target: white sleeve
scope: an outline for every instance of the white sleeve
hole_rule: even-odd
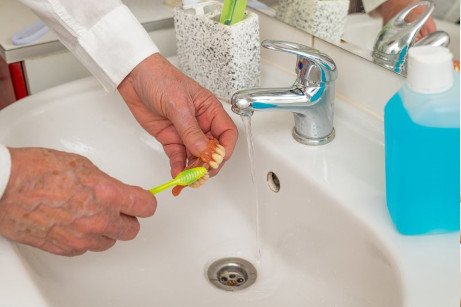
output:
[[[388,0],[362,0],[364,7],[365,11],[368,13],[372,11],[382,4],[383,3],[387,1]]]
[[[11,157],[9,151],[6,147],[1,144],[0,145],[0,198],[2,197],[8,183],[10,175],[11,169]]]
[[[153,53],[159,52],[157,48],[145,30],[128,8],[118,0],[106,0],[102,1],[88,0],[20,0],[31,8],[57,35],[61,41],[101,83],[106,90],[114,90],[136,65]]]

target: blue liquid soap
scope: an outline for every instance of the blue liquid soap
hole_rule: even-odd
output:
[[[460,100],[459,73],[454,73],[454,83],[451,89],[442,93],[430,94],[422,94],[414,92],[406,85],[392,97],[385,107],[385,144],[386,166],[386,198],[388,210],[393,221],[399,232],[406,235],[410,235],[447,232],[460,230],[460,147],[459,110]]]

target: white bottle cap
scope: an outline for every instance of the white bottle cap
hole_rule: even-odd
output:
[[[452,62],[453,56],[447,48],[438,46],[419,46],[410,48],[408,55],[407,78],[407,83],[411,90],[418,93],[433,94],[443,92],[451,88],[453,84],[453,64]]]

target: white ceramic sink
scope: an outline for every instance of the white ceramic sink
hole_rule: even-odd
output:
[[[374,18],[362,13],[356,13],[348,15],[344,33],[342,39],[349,43],[350,43],[370,51],[370,55],[376,39],[382,27],[382,18]],[[460,60],[460,25],[441,20],[435,20],[436,24],[438,30],[446,31],[449,35],[451,41],[449,47],[454,56],[454,59]]]
[[[403,237],[396,233],[387,214],[384,198],[383,148],[381,123],[338,100],[335,118],[336,138],[332,143],[319,147],[309,147],[296,142],[291,138],[292,116],[288,113],[266,113],[253,115],[253,128],[256,156],[256,183],[260,201],[261,247],[262,258],[258,259],[255,224],[256,216],[245,137],[243,129],[233,157],[219,175],[199,190],[186,189],[178,199],[166,193],[158,195],[158,209],[153,217],[141,221],[141,231],[134,241],[117,243],[110,251],[70,258],[55,256],[27,246],[14,244],[0,238],[0,306],[7,306],[249,306],[340,306],[344,307],[455,306],[458,302],[458,236],[454,234],[424,237]],[[107,173],[125,182],[148,188],[169,178],[169,169],[166,157],[155,140],[140,128],[118,95],[104,92],[94,79],[86,78],[29,97],[0,112],[0,141],[10,146],[41,146],[79,153],[86,156]],[[226,292],[211,285],[206,278],[206,268],[213,260],[227,256],[241,256],[253,262],[259,272],[255,285],[238,292]],[[294,77],[266,64],[263,68],[263,83],[267,86],[289,85]],[[268,171],[274,172],[280,180],[281,190],[276,194],[265,184]],[[240,118],[232,115],[241,128]]]

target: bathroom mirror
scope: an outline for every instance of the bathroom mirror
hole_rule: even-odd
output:
[[[417,23],[413,20],[422,19],[424,14],[428,14],[420,33],[431,32],[435,30],[447,32],[450,41],[449,46],[455,60],[460,60],[460,27],[459,22],[460,0],[432,0],[428,1],[408,0],[285,0],[248,0],[248,5],[254,9],[315,36],[335,44],[346,50],[394,71],[406,75],[399,68],[388,65],[376,59],[375,43],[383,27],[383,23],[399,13],[403,14],[402,23],[404,30],[397,28],[390,31],[408,31],[408,22]],[[428,36],[425,43],[444,39],[444,34],[437,33],[434,35]],[[412,3],[415,7],[405,14],[401,12]],[[383,3],[380,7],[372,10],[370,15],[365,10],[369,10]],[[416,40],[420,40],[419,33]]]

